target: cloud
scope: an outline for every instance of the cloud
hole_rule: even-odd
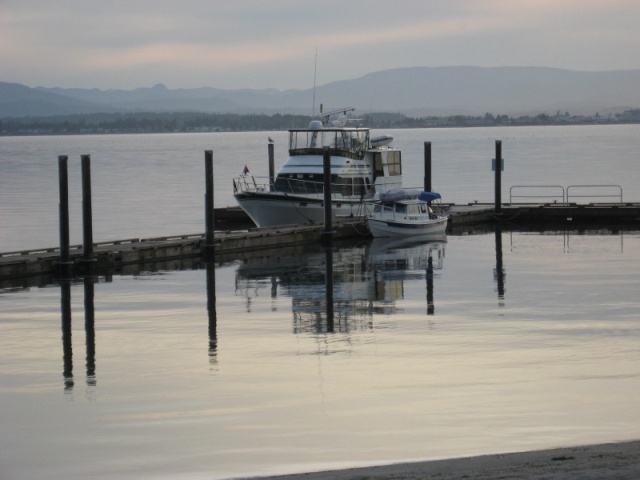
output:
[[[284,88],[309,86],[317,46],[322,81],[347,79],[377,70],[420,65],[532,65],[597,70],[640,68],[640,39],[636,29],[640,21],[640,2],[613,0],[607,2],[576,0],[508,0],[396,0],[390,5],[387,0],[302,2],[297,0],[245,0],[222,2],[151,0],[92,2],[76,0],[1,0],[0,5],[0,58],[4,80],[33,84],[111,88],[129,88],[163,82],[171,86],[268,87]]]
[[[186,68],[195,65],[224,65],[224,69],[232,69],[240,66],[255,65],[283,59],[292,56],[286,51],[273,49],[269,45],[257,44],[246,44],[234,45],[227,48],[212,48],[207,45],[179,44],[175,43],[171,44],[158,43],[134,48],[118,49],[91,52],[85,59],[87,66],[99,69],[124,69],[144,67],[148,65],[162,65],[168,67],[182,67]]]

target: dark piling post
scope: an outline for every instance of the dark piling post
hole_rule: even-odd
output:
[[[494,166],[495,174],[495,205],[494,209],[496,214],[501,214],[501,182],[502,160],[502,144],[500,140],[496,140],[495,145],[495,162]]]
[[[213,151],[208,149],[205,153],[205,179],[206,183],[205,202],[205,222],[206,226],[205,231],[205,251],[208,253],[213,251],[214,243],[214,227],[215,223],[214,204],[213,161]]]
[[[431,142],[424,142],[424,190],[429,192],[432,191],[432,184],[431,180],[432,174],[431,172],[432,168],[432,163]]]
[[[322,233],[323,238],[330,240],[335,232],[332,229],[332,213],[331,190],[331,162],[330,147],[326,146],[323,149],[323,167],[324,189],[324,230]]]
[[[59,209],[59,222],[60,244],[60,262],[62,273],[68,273],[68,267],[71,263],[70,258],[69,218],[68,176],[67,164],[68,156],[58,156],[59,176],[59,194],[60,198]]]
[[[83,262],[94,262],[92,222],[92,204],[91,183],[90,160],[90,155],[81,155],[82,183],[82,188],[83,198],[82,202],[83,212]]]
[[[274,144],[269,142],[268,147],[269,170],[269,173],[270,187],[273,187],[275,179],[275,171],[274,148]]]

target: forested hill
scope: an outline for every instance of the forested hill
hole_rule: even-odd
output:
[[[305,128],[311,120],[311,116],[284,114],[267,115],[263,114],[209,114],[188,112],[184,113],[121,113],[73,115],[54,117],[35,117],[0,119],[0,135],[8,136],[25,135],[105,134],[138,133],[213,132],[220,131],[266,131],[285,130],[291,128]],[[559,112],[554,115],[542,114],[516,117],[487,113],[481,116],[465,116],[461,115],[445,116],[410,117],[402,114],[382,113],[366,114],[351,125],[385,129],[404,128],[502,126],[535,125],[606,124],[640,123],[640,108],[618,114],[585,116]]]

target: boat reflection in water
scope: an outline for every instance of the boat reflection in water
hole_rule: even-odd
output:
[[[426,279],[427,285],[427,315],[435,315],[434,294],[434,270],[442,270],[445,252],[446,236],[443,232],[438,234],[428,234],[406,238],[375,238],[371,245],[371,257],[373,261],[373,268],[376,274],[376,300],[380,302],[387,302],[392,303],[396,300],[404,297],[404,281]]]
[[[306,253],[293,256],[289,255],[262,261],[249,262],[239,267],[236,274],[236,294],[247,296],[249,310],[251,297],[260,295],[260,291],[270,289],[271,298],[275,299],[279,294],[292,298],[293,333],[346,333],[354,331],[374,329],[373,314],[395,314],[402,311],[395,302],[404,298],[404,281],[424,279],[427,284],[427,314],[434,315],[433,283],[434,272],[443,268],[446,240],[446,235],[442,235],[413,237],[409,239],[385,238],[364,241],[350,247],[315,247]]]

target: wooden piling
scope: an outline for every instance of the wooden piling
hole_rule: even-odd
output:
[[[214,211],[214,193],[213,170],[213,151],[208,149],[205,153],[205,181],[206,185],[205,200],[205,250],[209,252],[213,251],[214,245],[215,216]]]
[[[502,160],[502,145],[500,140],[496,140],[495,143],[495,198],[494,209],[496,214],[501,213],[501,182]]]
[[[68,170],[67,168],[68,156],[62,155],[58,157],[59,177],[59,195],[60,199],[59,208],[59,224],[60,246],[60,257],[59,264],[64,267],[71,264],[70,257],[69,215],[68,179]]]
[[[323,150],[323,166],[324,188],[324,230],[322,233],[323,238],[330,240],[335,232],[332,229],[332,213],[331,190],[331,160],[330,147],[324,145]]]
[[[432,175],[432,163],[431,142],[424,142],[424,190],[428,192],[432,191],[432,183],[431,179]]]
[[[90,172],[90,155],[81,155],[82,183],[82,189],[83,229],[83,256],[82,260],[85,262],[94,262],[93,249],[92,215],[91,173]]]
[[[269,173],[270,185],[273,185],[275,180],[275,175],[274,144],[269,142],[268,147],[269,170]]]

